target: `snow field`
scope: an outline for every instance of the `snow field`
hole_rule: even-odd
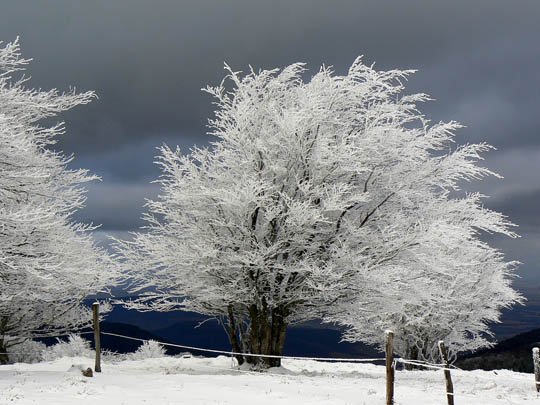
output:
[[[232,404],[236,405],[305,404],[385,404],[385,367],[371,364],[328,363],[305,360],[285,360],[281,368],[272,369],[267,373],[257,373],[232,367],[232,360],[228,357],[221,356],[216,358],[182,358],[172,357],[104,363],[102,373],[95,373],[93,378],[84,378],[79,370],[93,365],[93,359],[84,357],[64,358],[54,361],[35,364],[15,364],[0,367],[0,404],[139,404]],[[534,390],[533,375],[502,370],[495,372],[452,371],[456,396],[456,403],[481,405],[540,403],[540,399]],[[444,379],[442,371],[397,371],[396,376],[395,396],[397,404],[446,404]]]

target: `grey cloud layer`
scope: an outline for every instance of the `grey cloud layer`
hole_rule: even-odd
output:
[[[322,63],[332,64],[341,72],[360,53],[383,68],[410,67],[422,69],[410,87],[433,94],[440,102],[429,109],[453,113],[440,115],[446,118],[463,118],[471,125],[476,124],[471,114],[491,114],[509,105],[518,111],[506,110],[499,120],[520,116],[526,119],[513,121],[530,129],[531,98],[538,101],[538,93],[529,92],[530,87],[539,89],[540,49],[535,43],[538,33],[537,18],[540,14],[540,3],[536,1],[352,1],[141,1],[55,1],[41,2],[19,0],[3,2],[0,17],[0,39],[9,40],[20,34],[25,54],[36,58],[31,70],[37,84],[56,87],[71,84],[98,91],[101,100],[68,116],[76,135],[65,140],[64,145],[80,153],[90,153],[116,144],[137,142],[149,137],[159,138],[162,133],[185,131],[203,136],[206,119],[211,109],[209,97],[202,94],[199,89],[209,83],[217,83],[223,74],[222,64],[225,60],[236,69],[245,69],[249,63],[256,67],[273,67],[304,60],[315,70]],[[488,138],[505,139],[505,135],[481,122],[477,132],[488,132]],[[486,106],[478,97],[494,100]],[[534,139],[523,134],[519,139]]]

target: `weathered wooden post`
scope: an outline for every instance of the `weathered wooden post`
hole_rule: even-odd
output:
[[[539,391],[540,393],[540,351],[538,347],[534,347],[532,350],[533,360],[534,371],[535,381],[535,387],[538,393]]]
[[[394,405],[394,376],[395,370],[393,358],[393,340],[394,334],[390,329],[385,332],[386,336],[386,345],[385,349],[386,355],[386,405]]]
[[[448,405],[454,405],[454,395],[453,384],[450,369],[449,370],[450,365],[448,359],[448,354],[447,349],[444,343],[441,339],[438,343],[439,351],[445,368],[444,373],[446,381],[446,385],[447,397]]]
[[[95,302],[92,307],[93,309],[93,327],[94,331],[95,351],[95,369],[94,367],[95,372],[101,372],[101,354],[100,335],[99,312],[99,303]]]

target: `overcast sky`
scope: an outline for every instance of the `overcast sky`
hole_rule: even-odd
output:
[[[486,155],[486,165],[504,176],[503,180],[493,179],[468,186],[492,196],[485,204],[506,214],[519,226],[520,240],[511,240],[497,237],[492,241],[511,258],[523,261],[517,285],[521,288],[540,285],[540,45],[540,1],[453,0],[340,1],[276,0],[215,1],[57,0],[39,1],[3,0],[0,4],[0,41],[10,41],[19,36],[24,55],[34,59],[29,69],[33,87],[66,89],[70,86],[98,92],[99,100],[64,115],[69,130],[59,146],[76,157],[75,166],[88,168],[102,177],[103,181],[90,187],[88,206],[79,218],[103,225],[99,235],[119,234],[139,227],[144,198],[155,196],[157,189],[148,183],[159,174],[153,164],[156,146],[164,142],[180,146],[186,151],[194,144],[203,145],[208,142],[205,126],[212,109],[210,97],[199,90],[207,84],[217,84],[224,75],[223,63],[227,62],[234,70],[246,70],[249,64],[257,68],[275,68],[299,61],[305,62],[315,72],[321,64],[333,65],[342,74],[359,54],[379,68],[414,68],[419,70],[409,82],[408,92],[427,92],[437,100],[423,106],[423,111],[433,120],[457,120],[468,126],[457,136],[460,143],[483,141],[493,144],[498,150]]]

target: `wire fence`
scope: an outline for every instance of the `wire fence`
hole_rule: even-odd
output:
[[[360,358],[325,357],[288,356],[238,352],[171,343],[154,340],[157,343],[165,347],[172,347],[197,352],[214,354],[227,356],[231,357],[231,367],[222,367],[201,363],[197,364],[195,367],[215,371],[254,375],[264,375],[288,379],[305,378],[306,374],[291,374],[290,372],[278,373],[267,370],[263,373],[255,370],[239,367],[235,360],[235,356],[266,358],[272,359],[291,360],[348,363],[378,363],[386,361],[388,357]],[[477,373],[471,374],[471,371],[462,370],[457,367],[447,364],[431,363],[426,361],[405,359],[400,357],[395,358],[391,356],[393,370],[396,370],[398,364],[407,365],[417,368],[423,368],[428,370],[449,372],[451,371],[461,379],[470,378],[485,380],[493,382],[494,378],[500,377],[501,383],[511,380],[518,381],[523,384],[529,383],[525,378],[512,375],[507,373],[500,375],[494,372],[489,376]],[[140,342],[148,342],[151,340],[110,332],[99,331],[99,334]],[[446,394],[450,404],[456,396],[463,398],[475,398],[474,395],[468,394],[462,391],[458,394],[448,390]],[[25,352],[5,352],[0,354],[15,355],[25,355],[32,351]],[[95,332],[91,331],[79,332],[79,335],[94,334]],[[68,336],[71,334],[64,334],[50,337],[57,338]],[[189,369],[185,371],[197,371]],[[387,374],[388,372],[388,362],[387,364]],[[394,384],[392,376],[392,385]],[[39,353],[35,351],[32,353]]]
[[[151,340],[163,346],[183,349],[206,353],[219,354],[231,357],[236,356],[282,359],[283,360],[295,360],[349,363],[372,363],[385,361],[386,357],[366,358],[326,357],[286,356],[288,355],[272,355],[252,353],[246,353],[222,350],[193,346],[164,342],[152,339],[145,339],[116,333],[100,331],[100,335],[106,335],[144,343],[150,342]],[[445,364],[425,362],[427,361],[405,359],[400,357],[393,358],[394,366],[400,364],[434,370],[460,372],[467,373],[471,371],[463,370],[455,366],[446,367]],[[33,351],[29,350],[24,352],[0,352],[0,354],[15,355],[24,355],[30,353],[39,353],[42,351]],[[70,333],[52,336],[47,336],[50,338],[58,338],[72,335]],[[78,332],[79,335],[94,334],[92,331]],[[481,378],[484,376],[478,375],[474,376]],[[498,375],[495,371],[492,375]],[[505,375],[504,378],[510,378]],[[519,381],[523,381],[520,377]]]

